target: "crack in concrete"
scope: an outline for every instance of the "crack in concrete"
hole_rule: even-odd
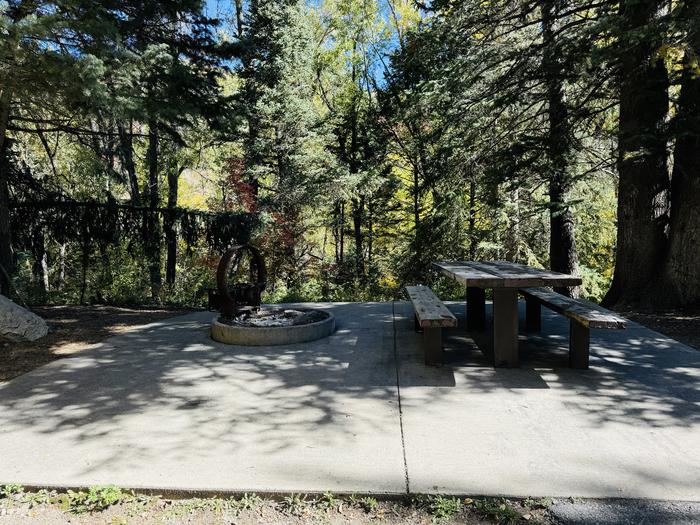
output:
[[[393,347],[395,363],[396,377],[397,395],[399,415],[400,430],[405,479],[406,491],[406,495],[410,494],[410,484],[407,460],[405,438],[403,422],[403,415],[401,393],[399,364],[400,364],[397,347],[397,334],[395,308],[395,301],[392,301],[392,317],[393,339]]]

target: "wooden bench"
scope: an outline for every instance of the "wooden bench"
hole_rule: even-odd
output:
[[[530,331],[541,331],[541,306],[544,306],[570,319],[570,330],[569,355],[571,368],[585,369],[589,368],[590,340],[590,329],[625,329],[627,325],[627,320],[610,311],[605,309],[594,303],[583,299],[573,299],[560,294],[546,288],[520,288],[520,293],[524,296],[526,303],[526,329]]]
[[[423,344],[426,364],[437,365],[442,364],[442,327],[455,327],[458,323],[457,319],[450,311],[435,295],[429,287],[419,285],[417,286],[407,286],[406,290],[413,305],[416,332],[423,332]]]

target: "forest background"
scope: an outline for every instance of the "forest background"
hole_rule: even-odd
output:
[[[436,260],[504,259],[583,276],[582,287],[562,291],[614,305],[656,308],[700,305],[700,66],[700,2],[644,0],[530,0],[485,2],[481,0],[310,0],[152,1],[0,0],[0,281],[3,293],[31,303],[76,303],[204,305],[220,253],[232,243],[251,241],[262,248],[270,270],[266,301],[382,300],[401,297],[403,284],[431,283],[444,298],[463,295],[429,267]]]

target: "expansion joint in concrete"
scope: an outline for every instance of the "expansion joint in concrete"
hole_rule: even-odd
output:
[[[393,335],[392,339],[395,364],[396,380],[397,396],[399,416],[399,421],[404,470],[406,494],[410,494],[410,484],[407,460],[406,447],[403,420],[403,416],[400,379],[400,364],[397,346],[397,333],[395,307],[395,301],[392,301],[392,321]]]

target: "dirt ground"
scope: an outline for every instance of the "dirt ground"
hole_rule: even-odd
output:
[[[0,383],[7,381],[52,361],[63,358],[92,347],[108,337],[128,331],[142,325],[166,318],[186,313],[186,310],[161,308],[153,309],[141,308],[137,309],[106,306],[50,306],[32,308],[33,312],[46,320],[50,330],[47,336],[37,341],[29,343],[0,343]]]
[[[664,312],[660,313],[620,312],[624,317],[636,322],[694,348],[700,350],[700,311],[695,312]]]
[[[512,500],[501,498],[462,499],[446,497],[382,501],[366,498],[353,502],[346,498],[341,498],[328,494],[321,496],[291,495],[279,500],[260,499],[253,495],[254,500],[242,504],[243,499],[223,498],[168,500],[157,497],[137,496],[97,510],[76,512],[70,505],[70,496],[61,496],[65,501],[48,503],[32,503],[32,495],[16,495],[4,500],[0,499],[0,524],[25,525],[177,525],[185,523],[195,525],[347,525],[351,524],[414,525],[443,524],[448,525],[525,524],[549,525],[555,522],[547,509],[553,500]],[[367,499],[372,500],[371,505],[362,504]]]

